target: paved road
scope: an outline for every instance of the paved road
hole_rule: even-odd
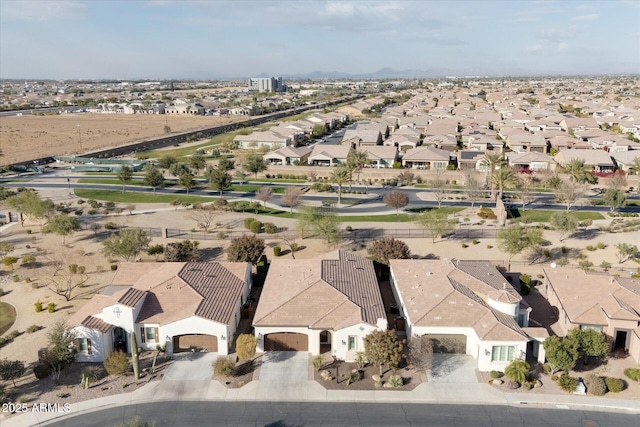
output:
[[[406,404],[402,403],[348,403],[280,402],[170,402],[148,403],[107,409],[46,424],[50,426],[81,427],[107,427],[116,425],[137,415],[147,422],[154,422],[156,427],[174,426],[178,427],[227,426],[303,427],[316,426],[471,426],[511,427],[524,426],[629,427],[638,425],[638,415],[602,412],[503,406]]]

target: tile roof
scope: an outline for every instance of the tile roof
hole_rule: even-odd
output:
[[[142,290],[133,288],[128,288],[122,296],[117,302],[128,307],[134,308],[145,298],[146,292]]]
[[[82,326],[99,331],[103,333],[107,332],[111,329],[112,325],[96,317],[92,316],[87,316],[81,323]]]

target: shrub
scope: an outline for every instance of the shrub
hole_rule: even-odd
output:
[[[584,248],[588,251],[595,251],[597,248],[595,246],[591,245],[588,245]]]
[[[251,224],[257,219],[250,217],[244,219],[244,228],[248,230],[251,230]]]
[[[281,248],[280,246],[276,246],[273,248],[273,252],[275,257],[279,257],[281,253]]]
[[[316,371],[319,371],[321,368],[323,364],[323,357],[320,355],[319,355],[315,357],[314,358],[312,361],[313,366]]]
[[[82,375],[87,378],[89,383],[95,382],[105,377],[107,373],[103,367],[95,366],[89,366],[82,371]]]
[[[392,386],[394,388],[401,388],[403,385],[404,384],[403,379],[400,375],[391,375],[389,378],[389,382]]]
[[[625,385],[623,380],[619,378],[611,377],[606,377],[604,381],[606,386],[607,390],[614,393],[617,393],[623,390]]]
[[[498,379],[502,377],[504,374],[502,372],[493,370],[490,373],[490,377],[494,379]]]
[[[480,243],[480,241],[476,239],[473,239],[472,242],[473,245],[476,245]]]
[[[35,307],[35,312],[38,312],[36,313],[43,311],[43,304],[42,302],[38,300],[34,305]]]
[[[468,248],[469,246],[468,244],[464,243],[462,243],[461,246],[463,248]]]
[[[492,249],[493,247],[493,246],[489,244],[485,247],[487,247],[487,249]]]
[[[268,222],[263,224],[264,228],[264,231],[268,234],[273,234],[277,233],[278,229],[276,225],[272,223]]]
[[[17,330],[14,330],[10,332],[6,337],[7,338],[10,340],[12,340],[16,338],[22,334],[21,332]]]
[[[229,377],[232,376],[235,370],[235,364],[230,358],[220,357],[213,363],[214,373],[219,376]]]
[[[605,249],[607,245],[602,242],[598,242],[596,246],[599,249]]]
[[[498,218],[497,217],[491,208],[483,207],[479,210],[478,214],[478,218],[479,217],[482,219],[489,219],[493,220]]]
[[[26,330],[27,333],[33,333],[38,331],[44,328],[44,327],[37,325],[34,324],[34,325],[29,326]]]
[[[551,251],[549,249],[545,249],[543,252],[544,257],[546,258],[550,258],[551,256]]]
[[[634,381],[640,381],[640,368],[628,368],[624,370],[624,372],[625,376]]]
[[[253,221],[250,226],[250,231],[257,234],[261,232],[263,224],[262,223],[262,222],[255,220],[257,221]]]
[[[554,382],[559,380],[559,379],[558,375],[553,374],[551,377],[551,378]]]
[[[49,302],[47,306],[47,309],[49,313],[54,313],[56,310],[56,304],[53,302]]]
[[[123,375],[129,371],[129,362],[127,356],[123,352],[117,351],[118,352],[113,352],[106,357],[103,364],[106,371],[109,375]]]
[[[607,392],[607,387],[603,378],[593,374],[589,374],[585,379],[585,385],[587,389],[587,392],[595,396],[602,396]]]
[[[532,386],[533,387],[531,383],[527,382],[522,385],[523,390],[527,391],[531,390]]]
[[[548,363],[544,363],[542,366],[543,369],[545,373],[550,374],[552,372],[552,368],[550,364]]]
[[[104,229],[107,230],[114,230],[118,229],[118,225],[116,223],[112,222],[108,222],[104,225]]]
[[[35,366],[33,370],[34,374],[37,379],[43,379],[48,377],[50,373],[50,370],[48,366],[44,364],[39,364]]]
[[[578,383],[577,379],[566,374],[563,374],[558,380],[558,384],[562,390],[572,393],[576,390]]]
[[[110,264],[110,270],[112,271],[116,271],[118,267],[116,264],[112,264],[111,266]]]

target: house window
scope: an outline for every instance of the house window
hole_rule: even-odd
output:
[[[77,348],[79,353],[88,354],[92,354],[92,350],[91,341],[89,338],[77,338],[76,342]]]
[[[148,342],[158,342],[158,328],[152,327],[141,327],[141,340],[143,343]]]
[[[357,349],[357,337],[355,336],[348,336],[348,351],[356,351]]]
[[[579,329],[582,330],[587,330],[591,329],[600,332],[602,332],[602,326],[590,325],[579,325]]]
[[[510,361],[514,360],[515,356],[515,346],[492,346],[492,361]]]

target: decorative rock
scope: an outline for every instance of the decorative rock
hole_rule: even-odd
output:
[[[386,382],[383,384],[383,388],[393,388],[393,387],[390,382]]]
[[[376,375],[378,374],[372,376],[372,380],[375,382],[381,381],[381,379],[380,375]]]
[[[494,385],[499,385],[503,384],[503,381],[500,379],[494,379],[491,383]]]
[[[538,381],[534,384],[534,388],[538,388],[542,387],[543,384],[542,383],[540,380],[536,380]]]

